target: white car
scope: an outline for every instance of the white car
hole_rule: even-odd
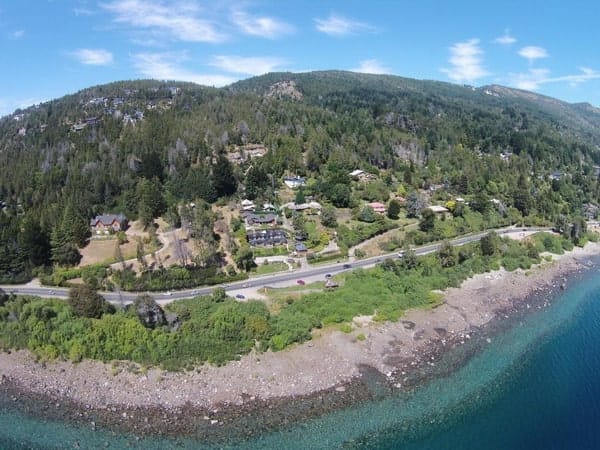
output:
[[[164,295],[171,296],[172,294],[172,292],[168,291],[164,293]]]

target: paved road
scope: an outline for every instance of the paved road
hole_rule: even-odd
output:
[[[257,277],[242,281],[220,285],[228,292],[286,283],[295,284],[297,280],[318,276],[323,277],[327,274],[334,275],[341,272],[361,268],[368,268],[387,258],[398,258],[398,251],[378,256],[357,260],[351,263],[335,263],[325,264],[314,267],[301,268],[296,270]],[[64,288],[44,287],[30,285],[14,285],[0,286],[4,291],[10,293],[62,298],[68,297],[69,290]],[[150,293],[159,303],[164,304],[175,300],[210,294],[216,286],[211,286],[166,293]],[[124,305],[132,302],[140,293],[126,292],[99,292],[111,303]],[[522,228],[511,227],[495,230],[500,235],[505,235],[549,231],[549,228],[526,227]],[[479,240],[490,231],[483,232],[457,238],[450,241],[453,246],[459,246]],[[437,251],[442,243],[438,242],[414,248],[416,255],[423,255]]]

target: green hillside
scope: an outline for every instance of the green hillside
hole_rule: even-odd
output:
[[[118,82],[91,88],[0,118],[0,207],[0,281],[22,281],[51,266],[77,263],[77,250],[88,242],[90,218],[102,213],[124,213],[131,220],[139,218],[148,226],[158,216],[170,217],[174,225],[179,224],[182,205],[192,202],[220,203],[244,198],[281,205],[282,176],[295,175],[308,178],[303,194],[333,209],[333,216],[343,208],[357,216],[365,201],[388,202],[390,193],[426,193],[430,201],[445,202],[457,197],[466,198],[469,210],[481,215],[482,224],[526,222],[548,224],[565,223],[594,210],[599,195],[597,166],[600,162],[600,111],[590,105],[570,104],[532,93],[494,85],[480,88],[389,76],[330,71],[295,74],[274,73],[245,80],[219,90],[187,83],[144,80]],[[366,186],[354,182],[347,174],[359,168],[377,179]],[[267,151],[255,158],[245,153],[256,147]],[[198,228],[211,229],[211,220]],[[488,205],[502,204],[498,211]]]

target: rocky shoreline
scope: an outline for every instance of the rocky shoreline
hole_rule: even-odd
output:
[[[309,343],[278,353],[251,354],[222,367],[204,366],[190,372],[170,373],[156,369],[144,370],[133,364],[125,363],[106,364],[90,361],[74,364],[62,361],[37,363],[26,350],[0,354],[0,397],[6,406],[46,420],[75,423],[93,430],[102,429],[126,432],[135,436],[187,436],[212,442],[240,440],[358,403],[388,395],[391,391],[410,390],[429,379],[452,371],[471,356],[473,346],[464,346],[465,342],[477,339],[485,346],[491,329],[502,325],[503,320],[546,306],[554,296],[570,282],[590,268],[589,256],[600,254],[600,244],[589,244],[583,249],[578,249],[530,271],[496,272],[478,275],[464,282],[461,287],[448,289],[442,305],[432,310],[412,310],[398,323],[372,324],[368,318],[357,318],[353,333],[328,332]],[[449,351],[470,347],[450,365],[438,364]]]

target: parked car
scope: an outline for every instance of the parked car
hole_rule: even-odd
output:
[[[297,279],[297,284],[300,285],[305,285],[305,281],[300,279],[298,281]]]
[[[236,297],[238,299],[245,299],[245,296],[242,294],[236,294],[235,298]]]
[[[332,277],[332,274],[329,273],[325,275],[325,279],[326,278],[328,279]]]

